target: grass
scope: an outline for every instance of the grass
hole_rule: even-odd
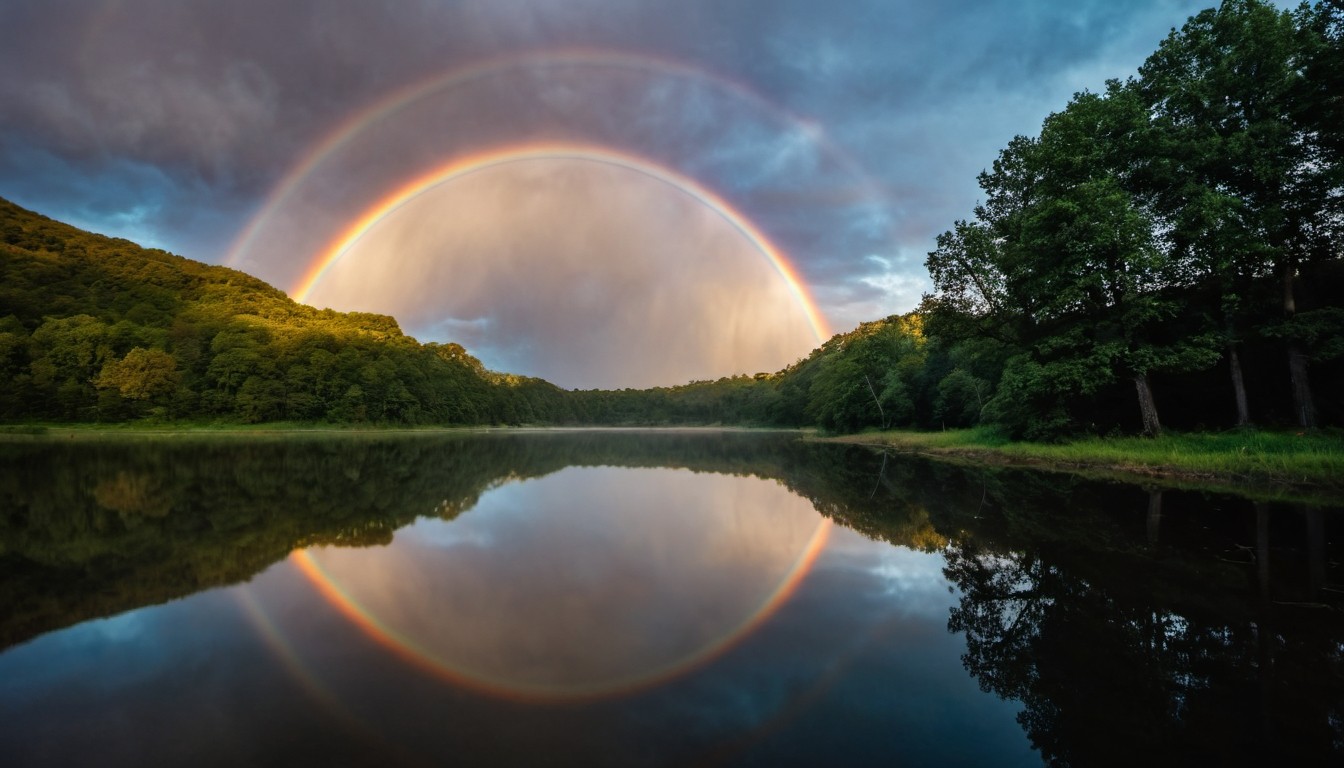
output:
[[[1333,430],[1309,433],[1245,430],[1210,433],[1170,433],[1159,439],[1135,437],[1087,438],[1064,443],[1014,442],[990,427],[934,432],[886,431],[814,439],[871,445],[979,463],[1019,465],[1097,474],[1164,478],[1174,484],[1212,486],[1241,493],[1266,492],[1276,496],[1281,489],[1306,490],[1337,503],[1344,498],[1344,432]],[[382,427],[371,425],[334,425],[306,422],[279,422],[253,425],[228,422],[139,422],[110,424],[30,424],[0,425],[0,440],[69,438],[100,439],[148,435],[175,436],[223,436],[360,434],[472,432],[490,427]]]
[[[1156,439],[1137,437],[1088,438],[1057,444],[1014,442],[988,427],[940,432],[874,432],[826,439],[882,446],[921,453],[988,460],[1003,463],[1052,466],[1063,469],[1098,469],[1137,475],[1214,480],[1233,485],[1278,484],[1344,491],[1344,435],[1337,431],[1307,433],[1243,430],[1214,433],[1171,433]]]
[[[273,422],[254,424],[231,422],[189,421],[147,421],[136,422],[71,424],[67,423],[0,425],[0,440],[65,439],[97,440],[104,439],[116,440],[142,437],[183,438],[271,436],[278,438],[286,436],[359,435],[374,436],[390,433],[403,434],[436,434],[481,431],[485,427],[401,426],[392,427],[368,424],[328,424],[312,422]]]
[[[795,433],[800,430],[710,425],[682,426],[607,426],[479,425],[390,425],[370,423],[270,422],[251,424],[229,421],[167,421],[144,420],[140,421],[101,423],[44,423],[0,424],[0,441],[64,440],[69,439],[98,440],[118,440],[130,438],[177,438],[287,436],[313,436],[341,435],[362,436],[462,434],[483,432],[580,431],[738,431],[778,431]]]

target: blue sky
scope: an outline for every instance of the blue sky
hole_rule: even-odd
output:
[[[408,0],[381,4],[362,0],[200,0],[0,0],[0,195],[54,218],[209,262],[230,262],[288,289],[311,256],[306,240],[281,256],[230,252],[250,223],[263,213],[301,227],[333,226],[375,193],[364,189],[390,167],[435,162],[503,141],[563,140],[599,145],[647,159],[716,192],[789,256],[835,331],[914,307],[928,282],[922,264],[937,235],[968,215],[979,196],[975,178],[1015,134],[1032,133],[1074,93],[1132,73],[1164,36],[1211,0],[1103,0],[1075,2],[860,0],[568,0]],[[267,198],[315,146],[348,120],[403,87],[474,67],[494,61],[486,75],[431,94],[356,137],[316,191],[280,210],[267,209]]]

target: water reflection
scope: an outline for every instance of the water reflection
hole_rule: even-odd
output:
[[[946,574],[962,593],[947,626],[966,637],[964,664],[986,690],[1025,704],[1018,721],[1048,762],[1064,765],[1207,764],[1334,764],[1344,753],[1344,596],[1341,590],[1344,520],[1337,510],[1158,489],[1118,488],[1070,482],[1022,495],[1023,477],[991,487],[978,527],[959,536],[947,554]]]
[[[555,700],[621,694],[666,681],[714,658],[766,619],[796,588],[826,542],[830,524],[807,502],[777,484],[758,479],[654,469],[571,468],[549,476],[496,489],[454,521],[424,520],[399,531],[390,546],[369,550],[319,548],[295,554],[294,560],[325,597],[384,646],[437,675],[480,691],[522,700]]]
[[[1339,763],[1344,746],[1344,514],[1336,507],[1088,481],[1077,477],[940,464],[780,436],[620,432],[0,444],[0,759],[7,764],[244,764],[323,761],[347,764],[437,764],[445,759],[512,764],[928,764]]]

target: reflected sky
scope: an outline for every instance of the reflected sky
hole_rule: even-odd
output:
[[[1265,754],[1264,764],[1316,764],[1338,752],[1340,624],[1336,601],[1344,517],[1336,509],[1137,487],[1010,470],[982,472],[773,433],[526,433],[151,441],[104,438],[81,446],[59,439],[7,450],[0,497],[0,765],[439,765],[444,763],[526,765],[1040,765],[1033,743],[1074,764],[1163,762],[1174,746],[1222,765]]]
[[[293,556],[243,584],[47,634],[0,656],[0,758],[7,765],[273,764],[283,762],[433,766],[450,757],[465,764],[666,765],[891,764],[1040,764],[1014,719],[1018,707],[981,692],[961,666],[962,639],[945,631],[953,596],[942,574],[943,556],[892,547],[829,523],[806,501],[772,480],[682,470],[573,468],[496,487],[453,521],[423,518],[380,548],[313,548],[311,558],[351,601],[433,662],[388,650],[387,639],[351,621],[349,612],[323,599]]]
[[[770,616],[800,582],[826,540],[831,525],[804,500],[770,481],[663,469],[569,468],[553,475],[496,489],[476,508],[452,521],[424,520],[399,532],[390,547],[370,549],[322,548],[295,556],[298,567],[356,623],[393,651],[454,682],[498,695],[528,699],[562,699],[619,693],[667,679],[713,658]]]

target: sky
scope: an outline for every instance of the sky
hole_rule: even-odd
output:
[[[827,0],[53,0],[0,0],[0,197],[83,228],[247,271],[315,306],[389,313],[421,341],[458,341],[494,369],[545,377],[567,388],[647,386],[784,368],[833,333],[914,308],[929,285],[923,262],[937,235],[971,213],[980,196],[976,176],[1016,134],[1032,134],[1075,93],[1133,74],[1166,34],[1213,0]]]

